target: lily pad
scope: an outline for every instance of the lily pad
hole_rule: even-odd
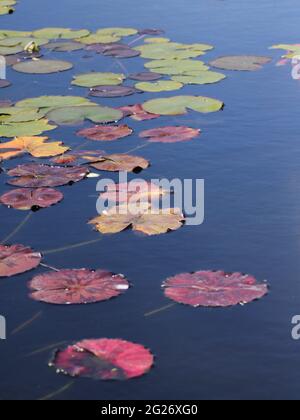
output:
[[[66,52],[77,51],[83,49],[84,47],[81,43],[77,42],[53,42],[46,44],[44,47],[52,51],[59,52]]]
[[[12,137],[29,136],[37,136],[43,134],[44,132],[53,130],[58,127],[54,125],[50,125],[48,119],[40,119],[39,121],[35,121],[16,123],[4,123],[0,125],[0,137],[4,137],[8,138]]]
[[[73,150],[73,151],[52,159],[52,162],[59,165],[68,165],[75,162],[80,159],[85,160],[92,158],[90,157],[95,157],[107,154],[104,151],[100,150]]]
[[[92,104],[90,100],[86,98],[77,96],[41,96],[39,97],[31,98],[22,100],[16,103],[15,107],[29,108],[33,108],[46,109],[46,112],[56,108],[68,107],[73,106],[90,105]]]
[[[257,282],[255,278],[249,275],[245,275],[240,273],[225,273],[222,271],[200,271],[195,273],[187,273],[178,275],[167,280],[163,285],[167,297],[177,302],[195,307],[203,306],[206,307],[227,307],[241,304],[245,304],[261,298],[268,293],[268,288],[267,284],[261,284]]]
[[[1,124],[26,122],[35,121],[37,121],[41,119],[45,116],[43,112],[40,112],[40,110],[36,108],[26,108],[26,109],[14,107],[9,107],[5,108],[3,107],[0,111],[0,122]]]
[[[33,251],[32,249],[23,245],[11,245],[13,246],[0,245],[0,277],[9,277],[29,271],[39,266],[42,258],[41,254]]]
[[[216,83],[226,78],[226,76],[220,73],[209,71],[201,71],[195,76],[181,75],[183,76],[172,76],[172,80],[179,82],[183,84],[192,84],[199,85]]]
[[[125,77],[123,74],[111,73],[99,73],[93,72],[95,73],[89,73],[76,76],[72,82],[72,85],[77,85],[75,86],[94,88],[92,87],[102,86],[115,85],[113,86],[121,85],[125,79]]]
[[[123,275],[118,275],[102,270],[92,270],[84,269],[70,270],[61,270],[57,272],[51,272],[37,276],[29,283],[29,287],[32,291],[30,297],[35,300],[53,304],[83,304],[94,303],[111,299],[120,295],[129,289],[129,284]]]
[[[142,93],[141,90],[137,89],[133,87],[123,86],[100,86],[91,89],[89,95],[93,97],[103,97],[108,98],[121,97],[130,96],[137,93]]]
[[[134,120],[139,121],[144,121],[149,120],[156,119],[160,117],[160,115],[149,113],[143,109],[142,105],[138,104],[134,105],[121,107],[118,109],[123,112],[124,116],[125,117],[129,116],[130,117]]]
[[[123,154],[115,154],[111,155],[100,156],[97,158],[92,158],[86,159],[92,163],[88,164],[93,168],[101,171],[116,172],[132,172],[136,173],[142,171],[140,170],[146,169],[150,166],[150,162],[143,158],[138,156],[134,156]]]
[[[158,73],[168,75],[194,75],[201,71],[209,70],[209,67],[205,65],[202,61],[188,60],[174,60],[166,59],[164,60],[156,60],[145,64],[145,67],[150,69]]]
[[[16,177],[8,181],[8,184],[20,187],[33,188],[56,187],[74,183],[80,181],[86,177],[89,173],[86,169],[77,166],[71,167],[66,167],[43,165],[32,163],[30,164],[20,165],[14,169],[8,171],[8,176],[12,177]]]
[[[164,30],[160,29],[147,28],[138,31],[139,35],[148,35],[155,36],[164,34],[165,32]]]
[[[113,108],[98,106],[86,106],[75,106],[59,108],[55,109],[51,111],[47,114],[47,118],[51,121],[59,125],[74,125],[79,124],[87,120],[91,121],[95,123],[101,123],[116,122],[124,117],[120,111]]]
[[[172,41],[168,38],[162,37],[157,37],[155,38],[147,38],[143,41],[146,43],[149,44],[153,44],[157,43],[155,44],[168,43]]]
[[[104,339],[96,340],[85,340],[68,347],[64,350],[57,351],[49,366],[53,366],[57,371],[72,377],[82,377],[91,378],[97,380],[126,380],[142,376],[150,370],[154,362],[154,358],[150,351],[145,348],[141,345],[122,340]]]
[[[150,72],[143,72],[139,73],[133,73],[128,76],[128,80],[129,79],[137,81],[146,82],[156,81],[162,78],[162,75],[158,73]]]
[[[154,183],[141,180],[142,181],[134,180],[129,183],[113,184],[108,184],[106,191],[100,194],[100,198],[103,200],[109,200],[110,203],[128,203],[133,200],[136,202],[148,202],[150,203],[152,199],[158,199],[165,195],[170,194],[170,192],[163,189],[158,185]]]
[[[23,31],[7,30],[0,30],[0,38],[13,37],[28,37],[32,36],[32,32],[27,31]]]
[[[20,62],[12,66],[14,70],[22,73],[35,74],[48,74],[67,71],[73,68],[73,64],[66,61],[56,60],[48,60],[42,59],[40,60]]]
[[[0,88],[6,88],[10,86],[11,86],[11,82],[7,81],[9,80],[0,79]]]
[[[172,91],[181,89],[183,86],[183,84],[179,82],[175,81],[160,81],[156,82],[141,82],[136,84],[135,87],[145,92],[151,92],[155,93],[167,91]]]
[[[57,39],[71,39],[82,38],[87,37],[90,33],[90,31],[83,29],[85,30],[74,30],[67,28],[42,28],[44,29],[37,30],[33,32],[33,35],[38,38]]]
[[[97,31],[97,32],[79,40],[79,41],[84,43],[88,45],[92,44],[101,43],[106,43],[104,44],[118,42],[124,37],[131,36],[137,34],[138,32],[137,30],[130,28],[104,28],[106,29],[101,29]]]
[[[128,46],[123,47],[118,47],[114,46],[116,47],[105,47],[107,48],[103,51],[103,55],[106,56],[110,56],[116,58],[132,58],[140,56],[141,54],[140,52]]]
[[[129,136],[133,133],[133,130],[126,125],[113,125],[111,126],[97,126],[90,128],[85,129],[78,132],[77,131],[77,135],[96,141],[112,141],[120,139]]]
[[[143,107],[147,112],[162,115],[181,115],[186,114],[188,110],[192,110],[197,112],[204,113],[216,112],[222,109],[224,105],[224,103],[218,100],[206,97],[198,96],[177,96],[177,97],[158,99],[151,100],[143,104]]]
[[[205,50],[212,48],[211,46],[198,44],[196,45],[189,45],[170,42],[166,42],[162,43],[157,43],[147,44],[140,46],[134,48],[141,53],[141,57],[149,59],[158,60],[166,59],[167,60],[171,59],[176,60],[181,60],[191,58],[195,58],[205,54]]]
[[[89,224],[94,225],[97,231],[103,234],[112,234],[119,233],[131,227],[135,231],[141,232],[149,236],[163,234],[180,229],[182,226],[184,221],[184,217],[179,209],[167,209],[161,210],[152,208],[149,203],[141,203],[139,207],[135,206],[134,211],[131,210],[130,205],[124,204],[111,208],[90,221]]]
[[[213,67],[225,70],[244,71],[254,71],[259,70],[266,64],[267,64],[273,60],[269,57],[261,56],[250,56],[243,55],[239,56],[228,56],[219,58],[210,62],[210,65]]]
[[[188,141],[200,136],[201,130],[182,126],[180,127],[172,127],[168,127],[158,128],[141,132],[139,136],[142,138],[147,138],[152,143],[176,143],[181,142]]]
[[[53,189],[45,188],[31,189],[25,188],[10,191],[0,197],[1,204],[5,205],[12,208],[20,210],[36,210],[42,208],[47,208],[60,202],[63,198],[63,194],[59,191]]]
[[[11,158],[20,156],[26,153],[28,153],[34,157],[40,158],[57,156],[62,154],[69,150],[69,148],[62,145],[62,142],[48,142],[48,137],[19,137],[11,141],[0,144],[0,160],[10,159]]]

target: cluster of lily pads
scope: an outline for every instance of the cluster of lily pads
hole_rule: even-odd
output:
[[[60,125],[96,124],[76,131],[77,136],[96,142],[122,141],[133,133],[133,129],[119,121],[128,118],[143,122],[174,115],[183,115],[191,111],[205,114],[222,110],[225,103],[214,98],[184,95],[166,98],[157,98],[121,107],[108,107],[98,104],[95,98],[129,96],[146,92],[155,93],[181,90],[188,84],[198,85],[216,83],[225,79],[225,75],[211,70],[209,66],[229,70],[257,70],[269,61],[269,57],[245,56],[221,57],[208,65],[198,59],[214,47],[204,44],[179,44],[162,37],[163,31],[149,29],[113,28],[101,29],[93,33],[87,30],[75,30],[62,28],[46,28],[34,32],[0,31],[0,50],[14,70],[25,73],[44,74],[70,70],[74,64],[61,60],[43,59],[43,50],[62,52],[84,49],[116,59],[141,58],[151,60],[145,64],[146,71],[134,74],[99,72],[75,75],[71,85],[89,89],[88,97],[70,96],[44,96],[22,100],[15,103],[4,102],[0,104],[0,137],[8,139],[0,144],[0,162],[27,154],[36,159],[51,159],[46,163],[32,162],[4,171],[8,179],[7,184],[18,188],[1,195],[0,201],[3,205],[20,210],[35,210],[52,206],[63,200],[63,194],[55,188],[72,184],[93,176],[100,176],[90,171],[129,172],[135,173],[149,168],[150,162],[142,157],[128,154],[107,154],[101,150],[73,150],[61,141],[52,140],[42,134],[55,130]],[[129,379],[147,373],[154,363],[153,355],[142,346],[121,340],[83,340],[83,341],[57,351],[51,363],[57,370],[72,376],[85,376],[97,379]],[[128,184],[121,184],[103,193],[103,198],[115,197],[115,207],[89,221],[100,234],[117,234],[129,228],[147,235],[163,234],[180,229],[184,224],[184,215],[176,208],[153,212],[149,199],[154,196],[159,198],[170,192],[148,183],[145,189],[138,184],[128,195]],[[194,273],[185,273],[166,280],[162,285],[166,297],[175,302],[192,306],[226,307],[251,302],[266,295],[269,287],[264,283],[259,283],[251,276],[238,273],[229,274],[221,271],[201,271]],[[105,270],[65,269],[52,271],[35,276],[29,284],[30,297],[40,302],[63,305],[95,303],[118,297],[131,287],[124,275],[111,273]],[[24,245],[0,245],[0,277],[9,277],[32,270],[41,264],[42,255]],[[201,129],[190,126],[163,126],[140,132],[138,137],[150,143],[175,143],[195,139],[201,135]],[[133,194],[141,202],[140,211],[132,215],[128,209],[128,200]],[[132,42],[125,44],[122,38],[137,36]],[[125,81],[135,81],[134,86],[124,85]],[[4,81],[0,87],[8,87],[9,83]],[[134,46],[140,40],[142,45]]]

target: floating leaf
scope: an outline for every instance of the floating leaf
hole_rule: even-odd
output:
[[[7,81],[9,80],[0,79],[0,88],[6,88],[10,86],[11,86],[11,82]]]
[[[134,206],[133,212],[130,205],[125,204],[111,208],[90,221],[89,224],[94,225],[97,231],[103,234],[112,234],[119,233],[131,227],[135,231],[141,232],[149,236],[167,233],[167,232],[177,230],[182,227],[184,221],[184,217],[179,209],[165,209],[161,210],[156,208],[152,208],[149,203],[140,203],[140,206]]]
[[[80,159],[86,160],[91,158],[91,157],[104,155],[105,153],[104,151],[100,150],[92,150],[94,151],[88,150],[74,150],[69,153],[63,155],[52,159],[52,162],[59,165],[64,165],[73,163]]]
[[[205,51],[213,47],[203,44],[204,45],[199,44],[191,45],[182,44],[170,42],[165,42],[163,43],[155,43],[142,45],[135,48],[137,51],[141,52],[141,57],[149,59],[160,60],[170,60],[168,59],[177,60],[181,60],[190,58],[194,58],[205,54]]]
[[[73,39],[87,37],[90,33],[90,31],[86,30],[74,30],[67,28],[42,28],[44,29],[37,30],[33,32],[33,35],[38,38],[57,39],[61,38],[62,39]]]
[[[101,171],[118,172],[139,172],[144,169],[147,169],[150,165],[149,161],[141,157],[128,155],[124,154],[115,154],[111,155],[101,156],[97,159],[93,158],[86,159],[91,162],[90,165],[93,168]]]
[[[43,38],[23,37],[7,37],[0,39],[0,46],[3,47],[15,47],[19,46],[20,47],[24,50],[27,45],[31,43],[33,43],[38,47],[42,46],[48,43],[48,39],[47,38]]]
[[[239,56],[228,56],[219,58],[210,62],[211,66],[225,70],[246,71],[252,71],[259,70],[266,64],[273,60],[269,57],[259,56],[250,56],[243,55]]]
[[[172,91],[181,89],[183,86],[183,84],[179,82],[173,81],[159,81],[157,82],[141,82],[136,84],[135,86],[136,88],[146,92],[154,92],[152,93],[167,91]]]
[[[83,44],[82,44],[78,42],[51,42],[44,46],[48,49],[57,52],[64,52],[75,51],[80,50],[84,48]]]
[[[47,208],[60,202],[63,198],[63,194],[55,189],[43,188],[33,189],[23,188],[21,189],[16,189],[8,192],[0,197],[0,201],[2,204],[15,209],[22,210],[34,210],[42,208]]]
[[[113,108],[92,105],[90,106],[84,105],[86,106],[78,106],[58,108],[51,111],[47,114],[47,118],[55,123],[59,125],[74,125],[79,124],[87,120],[91,121],[95,123],[101,123],[116,122],[124,117],[120,111]]]
[[[154,143],[174,143],[192,140],[192,139],[199,136],[202,130],[182,126],[180,127],[172,127],[168,127],[158,128],[141,132],[139,137],[149,139],[149,142]]]
[[[69,148],[62,146],[63,142],[46,142],[49,140],[48,137],[19,137],[11,141],[0,144],[0,160],[3,159],[3,160],[8,159],[22,155],[28,153],[35,157],[40,158],[57,156],[62,154],[69,150]]]
[[[156,60],[145,64],[145,67],[150,69],[158,73],[168,75],[197,75],[201,71],[205,71],[209,69],[209,67],[205,65],[202,61],[186,60],[178,60],[167,59],[163,60]]]
[[[226,76],[220,73],[209,71],[201,71],[195,76],[189,76],[185,75],[179,76],[174,76],[173,75],[172,80],[185,84],[193,84],[197,85],[208,84],[216,83],[226,78]]]
[[[44,132],[53,130],[58,127],[54,125],[50,125],[48,119],[41,119],[38,121],[25,122],[17,123],[6,123],[0,124],[0,137],[4,137],[11,138],[9,137],[31,136],[37,136],[43,134]]]
[[[80,39],[79,41],[84,43],[88,45],[92,44],[101,43],[114,43],[119,41],[124,37],[131,36],[137,34],[137,30],[130,28],[104,28],[106,29],[101,29],[87,37]]]
[[[154,362],[154,358],[150,351],[140,345],[123,340],[105,339],[99,339],[97,340],[85,340],[68,347],[64,350],[57,351],[53,359],[50,363],[57,371],[73,377],[85,377],[100,380],[125,380],[139,377],[147,373],[152,367]]]
[[[31,32],[25,31],[6,30],[0,30],[0,38],[13,37],[29,37],[33,34]]]
[[[55,187],[62,186],[75,183],[83,179],[88,175],[88,171],[81,167],[76,166],[72,167],[66,167],[42,165],[33,163],[30,164],[20,165],[14,169],[8,171],[8,176],[13,177],[17,177],[8,181],[8,184],[20,187],[32,188]]]
[[[10,246],[0,245],[0,277],[9,277],[29,271],[39,266],[41,261],[42,257],[40,253],[35,252],[31,249],[22,245],[16,245]]]
[[[40,112],[39,109],[35,108],[29,109],[30,108],[25,109],[14,107],[9,107],[5,108],[3,107],[0,111],[0,122],[1,124],[25,122],[35,121],[39,120],[44,117],[44,113]]]
[[[122,74],[112,73],[98,73],[94,72],[96,73],[89,73],[76,76],[74,78],[72,85],[77,85],[75,86],[94,88],[92,87],[102,86],[115,85],[113,86],[121,85],[126,77]]]
[[[87,138],[91,140],[100,141],[112,141],[120,139],[129,136],[133,133],[133,130],[126,125],[114,125],[112,126],[97,126],[90,128],[85,129],[78,132],[77,131],[77,135]]]
[[[45,109],[49,111],[53,109],[73,106],[90,105],[92,104],[90,100],[86,98],[75,96],[41,96],[39,97],[26,99],[20,101],[16,103],[15,107],[30,108],[34,108]]]
[[[160,115],[150,113],[146,112],[140,104],[135,105],[120,107],[119,110],[120,110],[124,113],[124,117],[129,116],[134,120],[139,121],[144,121],[149,120],[156,119],[160,117]]]
[[[108,46],[104,49],[103,54],[105,56],[109,56],[117,58],[132,58],[140,56],[141,53],[138,51],[125,45],[121,45],[123,46]]]
[[[108,300],[119,295],[128,290],[129,284],[123,275],[116,275],[107,271],[102,270],[74,269],[75,270],[68,269],[55,272],[51,272],[37,276],[29,283],[29,287],[32,291],[31,298],[35,300],[53,304],[82,304],[93,303]]]
[[[92,88],[90,91],[89,95],[93,97],[103,97],[108,98],[121,97],[130,96],[137,93],[142,93],[141,91],[133,87],[121,86],[98,86],[100,87]]]
[[[13,67],[14,70],[22,73],[35,74],[47,74],[61,72],[69,70],[73,68],[72,64],[66,61],[56,60],[48,60],[40,59],[42,60],[29,61],[17,63]]]
[[[145,43],[150,44],[155,44],[155,43],[159,44],[164,43],[168,43],[172,41],[168,38],[162,37],[158,37],[156,38],[146,38],[144,41]]]
[[[131,48],[128,45],[120,43],[94,43],[96,44],[91,44],[85,47],[87,51],[94,51],[97,53],[103,54],[106,51],[112,48],[125,49]]]
[[[268,293],[268,286],[265,284],[259,284],[253,276],[236,273],[225,273],[221,271],[200,271],[195,273],[187,273],[178,275],[167,280],[163,285],[167,297],[179,303],[190,305],[194,307],[202,306],[209,307],[226,307],[235,305],[248,303],[261,298]]]
[[[139,35],[150,35],[152,36],[161,35],[165,33],[165,31],[161,29],[153,29],[149,28],[151,29],[145,28],[147,29],[143,29],[138,31]]]
[[[151,202],[152,199],[158,199],[163,196],[170,193],[170,192],[163,189],[158,185],[154,183],[141,180],[142,181],[136,181],[134,180],[129,183],[113,184],[108,184],[106,191],[100,194],[100,198],[103,200],[108,200],[116,204],[119,203],[129,203],[132,199],[135,202]]]
[[[2,6],[0,3],[0,15],[5,15],[14,13],[15,9],[13,7],[9,6]]]
[[[192,110],[197,112],[206,113],[215,112],[223,109],[224,103],[218,100],[206,97],[198,96],[177,96],[177,97],[158,99],[151,100],[143,104],[143,107],[147,112],[162,115],[181,115],[186,114],[188,110]]]
[[[145,82],[156,81],[162,78],[162,75],[158,73],[150,72],[142,72],[140,73],[133,73],[128,76],[129,79],[137,81]]]

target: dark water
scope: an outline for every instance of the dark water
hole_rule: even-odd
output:
[[[105,268],[126,274],[134,286],[126,295],[102,304],[73,307],[57,307],[28,300],[26,284],[34,274],[29,273],[0,282],[0,314],[7,316],[9,340],[0,342],[1,399],[37,399],[62,387],[70,381],[67,377],[57,375],[47,367],[49,352],[31,357],[24,357],[30,352],[57,342],[99,337],[118,337],[142,343],[153,350],[157,358],[155,369],[141,379],[123,383],[106,383],[80,379],[67,391],[56,398],[85,399],[262,399],[300,398],[300,343],[291,339],[291,317],[300,312],[300,144],[299,121],[300,84],[291,78],[291,67],[274,67],[281,52],[267,50],[273,43],[299,43],[299,2],[295,0],[278,1],[266,0],[243,2],[236,0],[162,0],[144,1],[54,0],[46,7],[37,0],[21,0],[15,15],[0,18],[2,28],[29,30],[46,26],[59,26],[94,29],[110,26],[162,27],[173,40],[180,42],[209,42],[217,48],[204,59],[231,54],[268,54],[274,57],[273,63],[254,73],[228,73],[229,78],[220,84],[185,88],[186,93],[213,96],[227,103],[224,112],[204,116],[192,113],[185,117],[141,123],[130,122],[137,135],[104,147],[107,152],[124,152],[140,144],[138,130],[166,124],[186,124],[203,130],[202,140],[174,145],[154,145],[136,153],[152,161],[152,167],[143,173],[145,180],[160,177],[206,179],[206,222],[200,227],[186,227],[172,234],[149,238],[128,232],[103,238],[100,242],[80,249],[45,255],[45,263],[61,268]],[[200,269],[220,269],[246,272],[270,283],[271,292],[268,297],[248,306],[223,310],[193,309],[179,305],[150,317],[143,314],[168,304],[160,289],[163,279],[177,273]],[[13,240],[43,251],[98,238],[85,223],[95,214],[95,180],[88,180],[63,190],[66,198],[62,204],[35,214]],[[9,89],[1,92],[1,96],[15,100],[45,94],[84,94],[84,89],[70,87],[71,71],[60,75],[31,77],[9,71],[9,79],[15,84]],[[64,55],[75,63],[74,74],[91,70],[106,71],[113,62],[107,58],[85,59],[82,52]],[[0,231],[3,238],[22,220],[25,214],[0,207]],[[81,143],[72,128],[60,128],[50,135],[74,147]],[[10,335],[11,330],[41,311],[42,315],[18,334]],[[126,60],[127,70],[142,70],[142,60]],[[141,99],[132,97],[121,100],[101,100],[107,104],[129,104]],[[6,190],[5,176],[1,174],[1,191]],[[5,165],[11,167],[19,162],[15,160]],[[89,147],[100,148],[92,142]]]

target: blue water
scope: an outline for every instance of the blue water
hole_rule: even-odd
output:
[[[141,343],[150,348],[156,356],[156,367],[144,378],[123,383],[96,382],[79,378],[71,388],[55,398],[87,399],[298,399],[300,390],[300,342],[291,340],[291,318],[300,312],[300,149],[299,118],[300,84],[291,78],[291,66],[275,67],[281,51],[269,51],[268,47],[276,43],[299,43],[299,2],[295,0],[281,2],[266,0],[243,2],[236,0],[168,0],[86,1],[54,0],[46,7],[36,0],[21,0],[14,15],[0,18],[0,28],[26,30],[49,26],[96,29],[109,26],[158,27],[166,30],[167,36],[178,42],[204,42],[213,44],[216,49],[203,58],[207,60],[223,55],[240,54],[270,55],[275,60],[258,73],[226,72],[228,78],[219,84],[186,88],[181,93],[210,96],[223,100],[226,106],[223,112],[207,115],[191,113],[187,116],[140,123],[128,120],[135,133],[132,137],[107,145],[91,143],[89,147],[103,148],[108,152],[124,152],[141,144],[138,134],[140,130],[162,125],[183,124],[203,129],[200,140],[172,145],[153,145],[137,152],[152,162],[151,168],[143,173],[144,178],[204,178],[206,182],[205,224],[197,227],[187,226],[172,234],[148,238],[127,231],[119,235],[106,236],[99,242],[83,248],[45,255],[44,262],[59,268],[105,268],[126,274],[134,287],[122,297],[105,303],[84,306],[58,307],[35,302],[28,298],[27,282],[34,276],[32,272],[0,282],[0,314],[7,316],[8,340],[0,342],[0,398],[5,399],[38,399],[59,389],[70,381],[67,377],[58,375],[46,365],[52,351],[25,358],[30,352],[64,340],[72,342],[83,338],[118,337]],[[271,288],[269,296],[253,304],[227,309],[193,309],[179,305],[149,317],[143,315],[170,303],[159,289],[163,280],[175,274],[200,269],[219,269],[252,273],[259,280],[268,280]],[[13,240],[43,251],[98,238],[85,222],[95,214],[95,179],[61,189],[66,197],[62,204],[35,214]],[[44,94],[86,94],[83,88],[70,88],[71,75],[90,70],[107,71],[113,60],[104,57],[88,58],[84,52],[68,54],[53,54],[74,61],[75,70],[58,75],[33,77],[9,71],[8,78],[14,83],[11,88],[0,91],[1,98],[16,100]],[[23,213],[0,207],[0,232],[3,239],[24,217]],[[77,147],[82,140],[74,135],[74,128],[59,128],[50,136]],[[110,105],[132,104],[142,99],[138,97],[98,101]],[[126,60],[128,71],[142,71],[142,59]],[[17,334],[10,334],[14,329],[41,311],[41,316]],[[6,191],[5,176],[1,174],[1,191]],[[14,167],[20,160],[12,160],[5,167]],[[154,96],[143,94],[145,100]]]

